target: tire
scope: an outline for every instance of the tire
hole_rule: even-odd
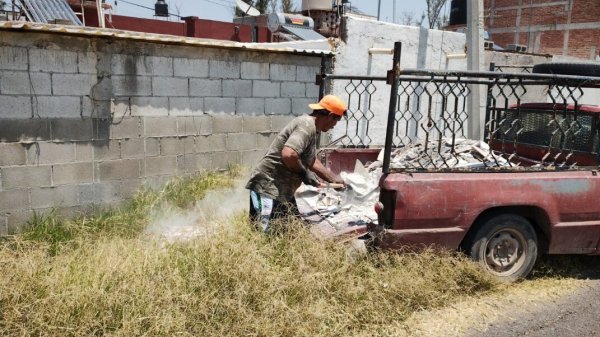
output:
[[[537,235],[530,222],[524,218],[520,216],[512,214],[500,214],[489,219],[478,229],[473,238],[470,245],[469,254],[471,258],[483,266],[485,270],[503,281],[512,282],[525,277],[530,273],[537,259],[538,247]]]
[[[586,63],[543,63],[535,65],[532,70],[533,73],[548,74],[572,75],[579,76],[583,76],[600,77],[600,65],[596,64]]]

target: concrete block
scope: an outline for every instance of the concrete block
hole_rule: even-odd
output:
[[[0,143],[0,166],[7,166],[26,165],[26,147],[19,143]]]
[[[306,83],[306,97],[311,99],[315,101],[314,102],[318,101],[319,93],[319,86],[311,83]]]
[[[76,52],[62,50],[40,49],[31,48],[33,49],[29,49],[29,70],[34,72],[39,71],[57,73],[78,73],[78,58]]]
[[[240,78],[240,72],[241,66],[239,62],[221,61],[213,60],[209,60],[209,78]]]
[[[208,97],[204,99],[204,105],[205,113],[214,114],[223,113],[230,114],[235,113],[236,107],[236,99],[234,98]]]
[[[51,165],[42,165],[38,166],[24,166],[4,167],[0,169],[0,174],[2,182],[2,186],[3,190],[20,189],[31,187],[51,186]]]
[[[56,207],[62,207],[75,206],[79,204],[79,187],[72,185],[67,185],[63,186],[35,188],[31,189],[31,209],[40,209]]]
[[[4,71],[0,73],[0,91],[2,94],[21,95],[51,95],[51,82],[49,73],[18,71]]]
[[[17,234],[22,232],[26,225],[27,221],[33,217],[33,211],[28,210],[26,211],[12,212],[7,215],[7,230],[8,234]]]
[[[0,69],[17,70],[28,70],[28,49],[24,48],[5,46],[0,46]]]
[[[66,163],[75,162],[75,143],[71,142],[62,142],[58,143],[52,142],[36,142],[27,147],[27,163],[35,165],[43,164]]]
[[[193,116],[189,117],[177,117],[177,136],[185,136],[208,135],[213,132],[212,124],[213,125],[213,116]]]
[[[252,97],[264,97],[269,98],[280,97],[280,92],[281,82],[275,82],[255,80],[253,84],[253,90]]]
[[[192,97],[222,97],[222,80],[218,79],[198,79],[190,78],[190,88],[189,95]]]
[[[296,65],[290,64],[270,64],[270,79],[277,81],[296,81],[296,73],[297,69]]]
[[[212,153],[212,158],[211,169],[220,171],[229,169],[232,165],[241,165],[241,153],[237,151],[230,151],[228,152],[220,152]]]
[[[258,133],[257,136],[257,149],[262,149],[265,153],[267,149],[268,149],[275,138],[277,134],[278,133]]]
[[[252,150],[256,149],[257,141],[257,137],[255,133],[228,133],[227,136],[227,150]]]
[[[265,107],[265,98],[236,98],[236,115],[264,115]]]
[[[271,130],[271,120],[269,116],[242,116],[243,124],[243,132],[267,132]]]
[[[141,117],[125,117],[118,120],[113,120],[113,121],[110,127],[110,138],[113,139],[136,138],[140,138],[141,134],[142,121]]]
[[[37,96],[37,105],[35,101],[33,105],[34,109],[34,116],[38,116],[44,118],[52,117],[65,118],[81,118],[81,101],[80,97],[72,96]]]
[[[271,121],[272,131],[277,132],[281,131],[291,120],[295,118],[295,116],[271,116]]]
[[[2,106],[1,117],[4,119],[30,119],[32,116],[32,110],[31,97],[27,96],[16,96],[0,95],[0,103]],[[0,137],[4,137],[5,135],[3,132]]]
[[[123,139],[120,141],[121,151],[121,159],[143,158],[145,155],[145,143],[143,139],[139,138],[134,138],[132,139]]]
[[[286,115],[291,113],[291,99],[287,98],[267,98],[265,101],[265,113],[268,115],[277,114],[282,115]]]
[[[140,188],[142,184],[142,179],[126,179],[121,181],[120,180],[119,189],[119,194],[122,199],[131,198]]]
[[[152,82],[151,77],[147,76],[118,75],[113,75],[111,78],[112,80],[113,94],[116,96],[151,96],[152,92],[151,86]]]
[[[114,74],[139,75],[169,76],[173,76],[173,58],[150,56],[117,54],[113,56],[113,68],[112,70]]]
[[[207,171],[212,168],[212,156],[209,152],[205,154],[191,154],[181,155],[177,157],[178,173],[181,174],[189,174]]]
[[[7,142],[32,142],[40,140],[46,140],[51,138],[50,120],[37,118],[33,119],[29,117],[26,119],[2,119],[0,126],[0,141]],[[2,100],[2,96],[0,96],[0,100]]]
[[[189,92],[188,80],[187,78],[165,77],[160,76],[152,78],[152,90],[153,96],[188,96]]]
[[[189,116],[202,115],[204,110],[204,98],[176,97],[169,97],[169,116]]]
[[[284,97],[305,97],[306,93],[306,86],[304,83],[292,82],[284,82],[281,86],[281,96]]]
[[[87,141],[84,141],[80,142],[74,142],[75,144],[75,153],[76,151],[75,158],[76,162],[83,162],[92,161],[94,157],[94,147],[92,143],[92,142]]]
[[[227,138],[225,134],[215,134],[213,135],[196,137],[196,151],[199,153],[203,153],[217,151],[226,151]]]
[[[149,188],[155,190],[159,190],[163,189],[166,184],[172,179],[172,176],[152,176],[148,177],[143,178],[143,185],[147,188]]]
[[[145,176],[157,176],[166,175],[175,176],[177,173],[177,156],[160,156],[158,157],[149,157],[145,159]]]
[[[251,151],[242,151],[241,154],[241,164],[242,166],[251,168],[255,166],[264,156],[266,152],[265,150],[255,150]]]
[[[93,142],[93,160],[98,161],[121,159],[120,140],[110,140],[108,141],[101,141]]]
[[[303,98],[293,98],[292,101],[292,114],[296,115],[297,116],[310,113],[312,111],[311,110],[308,105],[314,103],[318,101],[317,99]]]
[[[213,118],[213,133],[237,133],[242,132],[243,128],[243,121],[242,117],[238,116],[220,115],[214,115]]]
[[[114,109],[117,111],[129,111],[131,116],[168,116],[169,110],[169,101],[168,97],[132,97],[128,100],[124,101],[115,101]]]
[[[147,157],[158,156],[160,153],[160,143],[159,138],[147,138],[144,140],[145,144],[145,156]]]
[[[29,193],[28,189],[13,189],[15,190],[4,191],[0,191],[0,212],[10,212],[20,210],[26,210],[30,208]]]
[[[0,212],[0,236],[4,236],[9,235],[7,221],[8,214],[1,214]]]
[[[270,74],[269,71],[269,63],[245,62],[241,62],[241,79],[262,79],[264,80],[269,79]]]
[[[90,52],[78,52],[78,72],[82,74],[97,74],[97,54]]]
[[[170,156],[191,153],[195,153],[195,144],[193,135],[188,137],[169,137],[161,138],[160,142],[161,146],[161,156]]]
[[[82,183],[92,183],[94,180],[94,166],[92,162],[82,162],[78,163],[62,164],[52,166],[52,180],[53,186],[68,185],[76,185]]]
[[[174,76],[173,58],[168,57],[146,56],[145,55],[144,60],[146,71],[149,74],[156,76]]]
[[[173,136],[177,135],[177,119],[170,117],[147,117],[143,119],[144,129],[144,136],[149,137],[162,137]]]
[[[318,66],[297,66],[297,75],[296,79],[298,82],[315,83],[317,73],[318,74],[320,74],[320,67]]]
[[[82,205],[94,205],[118,202],[122,200],[120,193],[120,187],[121,181],[107,181],[105,182],[100,182],[92,184],[78,186],[79,190],[79,200]]]
[[[82,141],[86,140],[88,141],[94,139],[94,135],[98,133],[95,128],[100,126],[91,118],[79,119],[68,119],[56,118],[51,120],[52,139],[58,141],[69,140],[74,141],[78,140]]]
[[[140,159],[124,159],[122,160],[118,160],[106,161],[97,163],[97,167],[98,179],[102,181],[111,180],[116,180],[132,178],[137,178],[141,176],[141,169],[144,162]]]
[[[189,77],[204,78],[208,77],[208,71],[209,67],[208,64],[208,60],[204,59],[194,59],[178,58],[174,58],[174,76]]]
[[[223,80],[223,97],[252,97],[252,80],[243,80],[237,79],[235,80]]]
[[[91,90],[97,81],[96,75],[88,74],[52,74],[52,89],[53,95],[79,96],[90,95]]]

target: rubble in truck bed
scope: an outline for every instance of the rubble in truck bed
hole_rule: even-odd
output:
[[[345,190],[335,190],[331,188],[318,188],[303,185],[296,194],[298,206],[304,218],[313,224],[313,233],[319,237],[334,237],[344,234],[352,233],[355,229],[368,223],[377,223],[377,215],[374,210],[374,204],[378,201],[379,189],[379,180],[382,174],[383,149],[379,155],[377,161],[370,163],[362,163],[357,160],[354,172],[341,172],[341,176],[347,185]],[[508,160],[492,152],[487,144],[483,142],[461,138],[443,138],[439,141],[425,141],[415,142],[405,147],[394,150],[391,156],[391,169],[426,169],[498,167],[511,165]]]
[[[391,169],[437,169],[470,168],[497,167],[511,166],[510,162],[501,156],[492,152],[487,144],[481,141],[459,138],[442,138],[439,140],[414,142],[404,147],[392,151],[390,165]],[[382,164],[381,159],[368,166],[369,170],[381,170]]]

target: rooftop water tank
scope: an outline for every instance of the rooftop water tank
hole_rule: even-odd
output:
[[[332,10],[333,6],[337,4],[338,0],[302,0],[302,4],[301,9],[302,11],[315,10]]]

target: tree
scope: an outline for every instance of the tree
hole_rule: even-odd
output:
[[[398,23],[402,25],[411,26],[416,25],[417,21],[415,18],[414,13],[407,11],[403,11],[400,15],[400,19]]]
[[[446,0],[426,0],[427,6],[427,17],[430,30],[431,29],[436,28],[436,25],[438,28],[440,24],[438,20],[440,14],[443,7],[446,2]]]
[[[281,6],[282,12],[286,13],[290,13],[295,11],[294,5],[293,4],[293,0],[281,0]]]
[[[273,13],[277,12],[278,0],[271,0],[270,4],[270,8],[272,14]]]

